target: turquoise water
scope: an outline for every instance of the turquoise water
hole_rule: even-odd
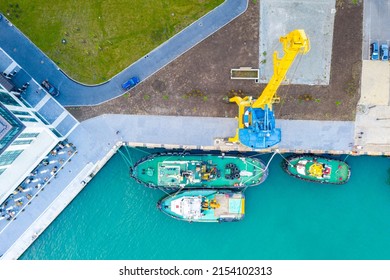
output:
[[[390,259],[390,187],[387,183],[390,159],[382,157],[348,157],[347,162],[351,165],[352,173],[350,181],[345,185],[339,186],[315,184],[295,179],[285,174],[280,167],[282,159],[278,154],[272,162],[268,179],[258,187],[246,189],[246,216],[243,221],[235,223],[213,224],[186,223],[173,219],[156,210],[156,202],[165,194],[161,191],[149,189],[138,185],[129,179],[127,166],[120,154],[116,154],[66,209],[32,245],[21,258],[26,259],[139,259],[143,260],[154,259],[288,259]]]

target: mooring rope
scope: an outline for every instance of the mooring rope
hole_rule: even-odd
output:
[[[120,149],[118,149],[118,151],[122,158],[128,166],[128,168],[132,167],[133,165],[132,163]]]
[[[174,197],[180,193],[184,188],[185,187],[181,187],[181,189],[180,187],[178,191],[174,193],[173,197]]]
[[[137,150],[141,152],[143,152],[149,155],[150,153],[151,155],[151,153],[140,149],[136,147],[129,147],[129,148]]]
[[[131,156],[128,150],[128,148],[129,147],[125,146],[125,151],[126,149],[127,154],[132,165],[132,166],[135,164],[133,164]]]
[[[170,193],[166,192],[164,188],[160,187],[157,188],[166,194],[170,197],[172,197],[172,195]]]
[[[255,179],[253,178],[257,177],[261,175],[264,175],[264,170],[263,173],[259,173],[248,178],[247,180],[242,182],[242,184],[246,184],[249,180]]]
[[[288,159],[287,161],[287,157],[286,159],[282,154],[278,152],[281,157],[287,162],[289,162],[287,163],[291,166],[293,165]]]
[[[249,162],[245,162],[245,163],[253,166],[255,170],[259,170],[263,171],[263,169],[262,168],[257,166],[254,164]]]
[[[268,162],[264,170],[264,172],[267,170],[272,160],[276,154],[280,154],[278,149],[276,149],[271,157]]]

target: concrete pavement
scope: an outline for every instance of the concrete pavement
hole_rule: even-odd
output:
[[[390,2],[387,0],[367,0],[364,2],[363,17],[363,40],[362,44],[363,54],[363,58],[361,82],[361,96],[357,108],[357,112],[355,122],[354,149],[356,154],[383,155],[390,156],[390,129],[389,125],[390,117],[390,67],[388,61],[375,61],[369,60],[370,51],[369,44],[375,41],[380,44],[385,43],[390,43],[390,29],[386,27],[390,25]]]
[[[87,149],[99,139],[106,144],[101,147],[101,154],[97,157],[102,157],[117,140],[127,142],[169,147],[180,147],[212,149],[219,149],[215,144],[215,139],[234,136],[237,124],[236,119],[230,118],[181,117],[171,116],[114,115],[104,115],[82,122],[69,137],[70,141],[77,143]],[[282,142],[276,147],[285,151],[312,151],[330,153],[348,153],[352,151],[354,139],[354,122],[340,121],[315,121],[293,120],[277,120],[277,127],[282,127]],[[230,150],[236,150],[231,145]]]
[[[294,29],[304,29],[310,41],[311,49],[306,55],[298,57],[286,77],[289,83],[299,84],[320,85],[329,85],[332,52],[333,31],[335,12],[335,0],[319,0],[315,1],[309,0],[285,1],[276,0],[262,0],[260,3],[260,52],[260,82],[267,83],[272,75],[274,68],[272,60],[273,53],[276,49],[282,56],[282,46],[278,39]]]

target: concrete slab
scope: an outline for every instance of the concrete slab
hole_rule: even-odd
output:
[[[361,112],[357,114],[355,124],[355,142],[356,146],[360,152],[376,153],[380,154],[383,153],[390,154],[390,106],[372,106],[367,108],[367,110],[362,113]]]
[[[54,122],[64,111],[64,109],[56,102],[55,102],[53,98],[49,98],[46,103],[39,109],[38,113],[42,115],[50,124]]]
[[[278,120],[277,124],[282,130],[282,140],[278,146],[279,149],[296,150],[317,150],[326,152],[337,151],[343,151],[348,152],[352,150],[354,139],[354,122],[342,121],[318,121],[296,120]]]
[[[362,70],[361,93],[361,97],[358,104],[375,105],[389,105],[390,85],[390,64],[386,62],[381,61],[363,60]]]
[[[234,136],[237,123],[235,119],[231,118],[212,118],[190,117],[158,116],[118,115],[105,115],[82,122],[69,137],[72,142],[77,143],[82,142],[82,145],[96,145],[96,139],[108,144],[102,146],[102,150],[108,150],[114,142],[120,140],[128,142],[171,145],[194,146],[202,146],[213,147],[215,138],[226,138]],[[354,122],[330,121],[277,120],[277,126],[282,128],[282,142],[276,147],[281,149],[294,151],[295,150],[339,151],[347,152],[352,151],[354,135]]]
[[[78,123],[67,111],[66,113],[66,117],[60,122],[56,128],[58,132],[62,134],[64,136],[66,136]]]
[[[325,85],[329,85],[331,60],[332,54],[333,30],[335,10],[335,0],[317,0],[319,1],[305,0],[286,1],[280,0],[262,0],[260,3],[260,53],[260,82],[264,83],[268,82],[273,73],[272,53],[276,50],[282,53],[282,48],[279,42],[279,37],[285,35],[295,29],[304,29],[311,43],[311,51],[303,57],[298,57],[287,75],[288,82],[296,84]],[[267,63],[261,63],[265,58]]]

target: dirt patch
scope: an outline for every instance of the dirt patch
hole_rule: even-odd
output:
[[[235,117],[238,110],[236,104],[226,102],[229,97],[235,94],[258,96],[265,86],[257,84],[250,80],[230,80],[230,69],[246,66],[258,69],[259,61],[259,4],[250,0],[248,9],[245,13],[162,69],[125,95],[98,106],[84,107],[68,107],[67,109],[80,121],[103,114],[113,113],[128,114],[195,116],[228,117]],[[338,0],[337,10],[335,20],[330,86],[312,86],[294,85],[282,86],[278,92],[282,99],[281,103],[274,106],[277,118],[290,119],[338,120],[355,120],[355,110],[360,94],[362,23],[362,4],[357,5]]]

